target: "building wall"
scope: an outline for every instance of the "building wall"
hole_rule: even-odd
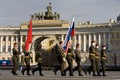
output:
[[[91,41],[91,40],[95,40],[100,46],[102,45],[106,45],[107,49],[107,53],[111,53],[112,58],[108,61],[113,61],[114,57],[113,54],[117,54],[119,57],[120,45],[120,24],[114,24],[110,25],[106,23],[107,24],[91,24],[75,26],[76,35],[75,38],[75,43],[80,43],[81,45],[81,49],[83,53],[88,53],[88,49],[90,45]],[[25,42],[27,37],[27,32],[28,28],[14,27],[6,27],[2,28],[1,26],[0,31],[0,60],[6,59],[5,60],[11,59],[12,55],[12,53],[13,43],[16,42],[19,44],[19,48],[22,53],[22,45],[26,43]],[[40,37],[44,35],[44,36],[53,35],[60,41],[60,40],[63,41],[65,40],[66,32],[67,34],[68,27],[60,27],[55,26],[53,27],[49,27],[49,24],[48,27],[39,27],[37,24],[37,27],[34,27],[33,25],[33,37],[38,36]],[[46,42],[44,42],[42,43],[46,45]],[[26,26],[29,24],[25,25],[24,23],[24,26]],[[119,61],[118,59],[117,61]],[[34,58],[34,55],[33,56]]]

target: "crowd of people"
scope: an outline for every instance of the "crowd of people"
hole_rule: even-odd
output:
[[[83,68],[82,64],[81,63],[81,55],[80,44],[76,44],[76,46],[75,50],[70,47],[72,46],[68,46],[68,50],[67,52],[65,51],[64,50],[62,46],[63,46],[63,42],[61,40],[58,45],[57,43],[57,48],[56,48],[58,52],[59,52],[57,57],[56,57],[58,61],[59,65],[60,66],[52,66],[54,67],[53,70],[55,74],[56,75],[57,75],[57,71],[60,70],[61,72],[61,76],[66,76],[66,72],[69,71],[69,76],[74,76],[74,71],[78,71],[78,76],[85,76],[82,73],[82,69],[86,76],[88,72],[90,76],[91,72],[94,74],[93,75],[93,76],[106,76],[105,71],[105,64],[107,59],[106,52],[106,48],[103,44],[99,53],[100,46],[99,48],[99,46],[95,41],[91,41],[91,46],[89,48],[89,58],[91,65],[87,68]],[[16,43],[14,43],[13,51],[13,55],[12,59],[13,63],[13,68],[11,72],[14,75],[19,75],[16,72],[16,71],[18,68],[19,54],[21,54],[18,50],[18,44]],[[30,57],[30,52],[29,52],[24,49],[23,49],[24,54],[25,58],[24,56],[24,61],[26,65],[26,68],[22,69],[21,73],[22,73],[23,76],[24,74],[24,72],[27,71],[27,75],[31,75],[30,72],[30,61],[33,62],[31,55]],[[44,76],[42,72],[42,58],[41,53],[42,52],[38,51],[35,56],[35,60],[38,64],[36,65],[39,67],[37,67],[31,71],[32,75],[34,75],[36,71],[39,71],[39,75],[42,76]],[[73,68],[73,64],[74,60],[76,63],[78,65]],[[102,71],[102,75],[101,74]],[[69,65],[66,65],[67,64]]]

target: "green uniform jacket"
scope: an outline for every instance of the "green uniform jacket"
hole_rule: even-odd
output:
[[[67,54],[66,58],[68,62],[73,62],[74,56],[72,53],[67,53]]]
[[[42,63],[42,58],[40,53],[38,53],[40,52],[36,53],[35,57],[35,61],[39,63]]]
[[[89,48],[89,59],[91,59],[95,58],[95,48],[92,44]]]
[[[19,56],[20,52],[15,49],[14,47],[13,50],[13,58],[19,58]]]
[[[58,46],[58,54],[57,58],[59,63],[62,63],[63,62],[63,58],[65,58],[64,49],[63,51],[62,47]]]
[[[32,57],[31,57],[29,52],[24,51],[25,56],[24,60],[26,64],[26,65],[30,65],[30,59],[32,59]]]
[[[97,48],[95,48],[95,59],[97,60],[101,59],[100,58],[99,52]]]
[[[101,52],[101,61],[106,61],[107,60],[106,51],[107,50],[102,49]]]
[[[73,52],[75,52],[75,58],[78,63],[81,59],[80,52],[81,51],[78,51],[77,49]]]

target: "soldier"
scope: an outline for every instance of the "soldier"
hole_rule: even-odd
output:
[[[13,75],[18,75],[16,72],[16,71],[18,68],[19,55],[20,53],[18,50],[18,44],[16,43],[14,43],[13,52],[13,59],[12,57],[13,63],[13,68],[11,72]]]
[[[89,57],[91,64],[91,65],[89,69],[89,74],[92,69],[93,73],[93,76],[96,76],[95,71],[95,41],[91,41],[91,46],[89,48]]]
[[[44,76],[42,73],[42,57],[40,52],[37,52],[35,56],[35,60],[38,64],[38,67],[32,70],[32,74],[34,75],[34,71],[35,72],[39,70],[39,74],[40,76]]]
[[[105,64],[107,59],[106,52],[106,48],[103,44],[101,51],[101,64],[103,76],[106,76],[105,71]]]
[[[82,68],[80,63],[81,59],[80,48],[80,44],[78,44],[77,43],[76,48],[74,52],[75,54],[75,58],[77,65],[73,70],[73,71],[78,70],[78,72],[79,76],[83,76],[81,73]]]
[[[61,76],[65,76],[64,69],[64,62],[65,56],[64,51],[62,47],[63,46],[63,42],[61,41],[60,41],[58,46],[56,47],[58,47],[58,51],[59,53],[57,58],[60,65],[60,66],[55,67],[54,72],[56,76],[56,72],[59,70],[61,70]]]
[[[32,57],[30,56],[30,52],[24,51],[25,58],[24,59],[26,66],[26,68],[25,68],[21,71],[24,76],[24,73],[27,69],[27,75],[32,75],[28,72],[30,72],[30,59],[32,63]]]
[[[96,66],[97,76],[100,76],[99,70],[100,71],[99,69],[100,59],[99,51],[98,50],[99,46],[100,45],[96,44],[95,49],[95,64]]]
[[[69,76],[74,76],[73,73],[73,62],[74,56],[71,49],[69,47],[68,52],[66,58],[69,66],[65,71],[64,69],[65,74],[68,69],[69,71]]]

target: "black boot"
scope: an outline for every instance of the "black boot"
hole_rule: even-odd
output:
[[[24,71],[23,70],[21,71],[22,75],[24,75]]]
[[[87,70],[83,69],[85,75],[87,76]]]
[[[44,76],[41,72],[40,75],[40,76]]]
[[[32,71],[32,75],[34,75],[34,71]]]
[[[56,69],[53,69],[54,74],[57,75],[57,74],[56,71],[57,73]]]

